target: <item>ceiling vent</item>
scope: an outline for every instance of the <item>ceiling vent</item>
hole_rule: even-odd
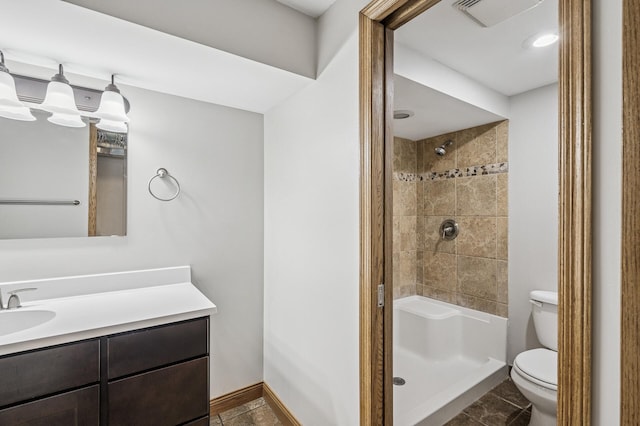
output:
[[[533,8],[540,4],[544,0],[457,0],[451,5],[455,8],[459,10],[479,24],[484,27],[490,27],[528,10]]]

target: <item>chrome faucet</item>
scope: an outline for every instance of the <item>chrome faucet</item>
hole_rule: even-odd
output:
[[[9,298],[7,302],[7,306],[5,308],[2,298],[2,292],[0,289],[0,310],[6,310],[13,309],[21,307],[21,303],[19,297],[17,293],[26,291],[30,291],[37,290],[37,288],[20,288],[22,289],[17,289],[9,292]]]

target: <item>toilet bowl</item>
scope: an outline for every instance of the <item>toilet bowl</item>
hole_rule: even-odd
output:
[[[547,349],[540,348],[523,352],[516,357],[511,372],[511,377],[515,385],[532,404],[532,409],[530,425],[535,426],[555,426],[557,421],[557,352]]]
[[[557,422],[557,298],[557,292],[539,291],[531,291],[530,298],[535,329],[539,340],[545,347],[533,349],[523,352],[516,356],[511,373],[511,377],[515,385],[532,404],[532,411],[529,426],[555,426]]]

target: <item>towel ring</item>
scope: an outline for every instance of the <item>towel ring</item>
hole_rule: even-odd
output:
[[[179,195],[181,190],[180,185],[177,179],[169,174],[169,172],[164,168],[159,168],[156,175],[151,178],[148,184],[148,190],[151,195],[158,200],[163,201],[170,201],[174,199]],[[161,198],[154,194],[151,188],[151,185],[154,179],[159,178],[163,179],[167,177],[170,178],[174,182],[177,187],[177,191],[172,197],[168,198]]]

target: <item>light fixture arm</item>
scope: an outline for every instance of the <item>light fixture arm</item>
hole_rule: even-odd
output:
[[[51,78],[51,81],[60,82],[60,83],[69,84],[69,82],[64,75],[63,65],[59,63],[58,73]]]
[[[110,84],[106,86],[105,91],[109,91],[113,92],[120,93],[120,91],[117,86],[116,86],[114,81],[115,79],[115,74],[112,74],[111,77],[111,82]]]

